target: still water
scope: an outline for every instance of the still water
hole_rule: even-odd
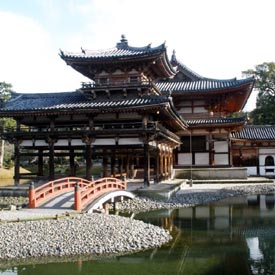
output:
[[[210,204],[206,206],[199,206],[192,208],[184,208],[173,210],[154,211],[144,214],[135,215],[135,218],[161,226],[170,231],[173,236],[173,241],[160,248],[130,255],[90,260],[85,260],[81,258],[71,260],[64,263],[54,263],[40,264],[36,263],[19,265],[12,267],[1,267],[0,274],[11,275],[41,275],[56,274],[60,275],[67,274],[73,275],[80,274],[125,274],[129,275],[142,274],[189,274],[210,275],[232,274],[236,275],[257,274],[275,274],[275,221],[274,194],[270,195],[255,195],[244,198],[233,198]]]

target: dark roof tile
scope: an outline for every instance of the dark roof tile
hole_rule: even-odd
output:
[[[242,117],[238,118],[212,118],[202,119],[186,120],[187,124],[192,127],[193,126],[200,126],[200,125],[204,126],[208,125],[227,124],[244,123],[245,123],[246,119],[245,117]]]
[[[164,82],[166,81],[158,82],[157,81],[156,86],[163,92],[171,91],[175,93],[176,92],[189,92],[210,91],[220,90],[222,89],[238,87],[247,84],[253,84],[254,82],[254,78],[249,78],[244,79],[236,80],[238,79],[221,80],[211,79],[205,78],[200,80],[190,81],[176,81]]]
[[[123,107],[137,107],[142,106],[155,105],[169,102],[169,99],[165,96],[145,96],[138,98],[135,97],[131,98],[119,98],[103,99],[99,98],[95,100],[86,98],[82,93],[77,91],[77,92],[52,93],[30,94],[19,94],[15,93],[12,99],[8,101],[7,105],[3,108],[0,111],[7,113],[7,112],[22,111],[35,111],[58,110],[85,109],[103,109]]]
[[[275,126],[257,125],[246,125],[242,130],[238,132],[232,133],[232,138],[235,139],[254,140],[275,140]]]

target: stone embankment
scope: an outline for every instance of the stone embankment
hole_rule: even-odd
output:
[[[0,224],[0,259],[17,259],[31,257],[84,255],[113,254],[118,254],[129,253],[139,251],[146,249],[158,247],[167,242],[172,238],[166,230],[140,221],[122,217],[110,215],[94,214],[85,214],[72,217],[68,217],[56,220],[47,220],[16,222],[11,223],[5,222]]]
[[[215,184],[211,185],[205,184],[201,184],[200,186],[192,187],[187,187],[182,190],[178,192],[168,200],[164,201],[157,200],[153,200],[148,198],[141,198],[137,197],[132,200],[125,201],[116,204],[116,209],[122,212],[132,212],[134,213],[143,212],[160,209],[167,209],[183,207],[190,207],[201,204],[205,204],[213,201],[217,201],[223,199],[236,196],[245,196],[251,194],[259,193],[264,194],[275,192],[275,184],[247,185],[236,185],[232,184],[225,187],[222,187],[226,185],[219,185]]]

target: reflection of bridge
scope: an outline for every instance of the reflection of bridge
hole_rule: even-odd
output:
[[[72,193],[64,200],[68,200],[72,197],[74,198],[72,203],[75,210],[80,211],[85,209],[91,211],[98,208],[102,208],[104,204],[110,201],[113,202],[124,197],[133,198],[134,196],[131,192],[126,191],[127,187],[127,182],[114,178],[103,178],[93,181],[88,181],[84,179],[75,177],[68,177],[48,182],[35,188],[31,184],[29,191],[29,207],[34,208],[38,207],[44,204],[48,201],[62,195],[62,194],[67,193],[67,194]],[[56,205],[51,206],[51,208],[60,208]]]

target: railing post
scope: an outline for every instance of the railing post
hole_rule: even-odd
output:
[[[35,192],[34,188],[34,184],[32,181],[31,184],[29,186],[29,208],[34,208],[36,207]]]
[[[81,211],[82,206],[81,203],[82,205],[81,200],[81,189],[78,183],[79,182],[76,182],[75,186],[75,190],[74,199],[75,197],[74,209],[78,211]]]
[[[126,189],[126,176],[123,176],[122,179],[122,185],[121,183],[122,187],[121,189],[127,190]]]

